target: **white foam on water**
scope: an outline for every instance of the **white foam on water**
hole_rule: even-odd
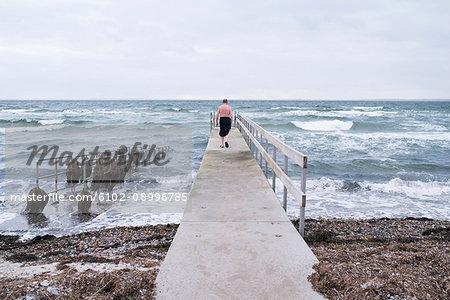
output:
[[[354,107],[353,108],[353,109],[360,110],[380,110],[384,108],[383,106],[356,106]]]
[[[82,116],[94,114],[92,110],[85,109],[75,110],[65,109],[62,113],[63,115],[68,116],[74,116],[74,117],[78,116]]]
[[[0,113],[4,112],[7,113],[15,113],[13,114],[17,113],[19,114],[31,112],[35,111],[35,109],[2,109],[1,108]]]
[[[301,116],[309,116],[332,117],[356,117],[363,116],[374,117],[378,117],[382,116],[386,114],[397,114],[397,112],[374,111],[349,110],[331,111],[327,111],[305,110],[295,110],[294,111],[290,111],[282,113],[285,117],[286,115]]]
[[[178,107],[172,107],[171,109],[175,111],[179,111],[182,109]]]
[[[43,125],[50,125],[61,124],[65,121],[61,119],[52,119],[48,120],[41,120],[37,122]]]
[[[350,117],[362,116],[379,117],[384,115],[387,112],[375,111],[365,111],[351,110],[349,111],[339,111],[333,112],[331,116],[340,116],[338,115],[345,116],[352,116]],[[391,113],[395,113],[397,112],[393,112]]]
[[[40,127],[8,127],[6,131],[7,131],[7,133],[17,132],[21,132],[38,131],[42,131],[55,130],[60,129],[65,127],[65,126],[61,124],[62,125],[48,125]]]
[[[406,122],[402,124],[402,126],[407,128],[409,127],[418,128],[422,130],[429,131],[446,131],[448,130],[447,127],[441,125],[424,122],[418,121],[409,121],[411,122]]]
[[[291,121],[291,123],[295,125],[297,127],[305,130],[316,131],[326,131],[345,130],[349,130],[353,126],[353,122],[352,121],[330,120],[322,120],[320,121],[313,121],[305,122],[295,121]]]
[[[348,137],[357,138],[367,140],[385,139],[396,140],[404,139],[410,141],[417,140],[421,140],[428,141],[426,140],[441,141],[450,141],[450,132],[419,132],[412,131],[408,132],[381,132],[359,133],[335,133],[339,135],[344,135]]]
[[[445,182],[431,181],[427,182],[417,181],[408,181],[397,178],[384,182],[377,182],[363,181],[358,183],[325,177],[317,179],[307,180],[307,195],[306,214],[307,218],[350,218],[403,217],[407,216],[416,217],[425,217],[443,220],[450,220],[450,213],[448,209],[450,205],[450,181]],[[300,204],[288,192],[288,214],[292,217],[299,217]],[[276,193],[280,202],[282,198],[283,186],[281,182],[277,177],[276,186]],[[294,180],[295,187],[300,191],[300,184],[299,180]]]
[[[448,199],[450,202],[450,182],[443,182],[429,181],[425,182],[421,181],[409,181],[403,180],[399,178],[394,178],[388,182],[382,183],[365,183],[370,190],[382,192],[387,193],[395,193],[402,194],[408,197],[421,198],[426,198],[434,196],[444,196],[449,195]]]
[[[323,112],[312,110],[293,110],[295,111],[290,111],[279,114],[281,115],[285,115],[300,116],[309,116],[307,115],[316,116],[320,116]]]
[[[125,109],[118,107],[118,109],[117,110],[105,109],[95,109],[94,112],[95,115],[103,114],[116,115],[130,115],[128,114],[137,115],[142,115],[142,112],[136,112],[133,107],[133,109]]]
[[[0,224],[1,224],[7,221],[14,219],[17,215],[17,213],[10,213],[0,212]]]

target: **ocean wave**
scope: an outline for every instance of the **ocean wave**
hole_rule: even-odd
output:
[[[295,125],[295,126],[304,130],[317,131],[326,131],[345,130],[349,130],[353,126],[353,122],[352,121],[330,120],[322,120],[320,121],[313,121],[305,122],[295,121],[291,121],[291,123]]]
[[[380,110],[385,108],[382,106],[356,106],[354,107],[353,108],[353,109],[360,110]]]
[[[282,113],[281,114],[281,115],[296,116],[326,116],[328,115],[320,111],[310,110],[293,110],[295,111],[290,111]]]
[[[424,198],[432,196],[439,196],[450,195],[450,182],[425,181],[409,181],[403,180],[399,178],[394,178],[388,182],[382,183],[366,183],[369,188],[373,191],[377,191],[385,193],[399,193],[404,195],[408,197],[419,198],[423,199]]]
[[[404,196],[411,198],[418,198],[422,199],[427,197],[444,196],[450,194],[450,181],[413,181],[403,180],[397,177],[385,182],[379,182],[363,181],[359,182],[339,179],[333,179],[326,177],[321,177],[320,179],[312,180],[308,180],[308,189],[312,192],[316,193],[325,190],[331,191],[352,192],[360,190],[374,192],[379,192],[387,194],[401,194]]]
[[[325,177],[314,179],[308,179],[306,184],[307,188],[307,216],[314,218],[341,218],[404,217],[408,216],[417,217],[426,217],[438,219],[450,219],[448,211],[450,188],[450,182],[430,181],[409,181],[398,178],[382,182],[344,180]],[[298,217],[300,208],[298,202],[288,192],[288,214],[292,217]],[[282,199],[283,187],[281,182],[277,177],[276,192],[278,199]],[[294,185],[300,190],[301,182],[294,179]]]
[[[358,133],[342,132],[336,133],[340,135],[345,135],[346,137],[350,137],[354,139],[371,140],[375,141],[378,140],[390,140],[410,142],[419,140],[426,141],[450,141],[450,132],[426,132],[413,131],[409,132],[370,132]]]
[[[66,116],[82,116],[89,115],[93,113],[93,111],[88,109],[82,109],[76,110],[66,109],[61,113],[64,114]]]
[[[64,120],[62,119],[50,119],[46,120],[39,120],[38,122],[42,125],[55,125],[64,123]]]
[[[0,122],[1,125],[28,125],[35,126],[39,124],[38,120],[28,119],[22,118],[24,119],[13,120],[9,120],[1,119]]]
[[[19,114],[24,113],[34,112],[37,110],[35,109],[2,109],[1,108],[0,113],[10,113],[17,114],[15,113]]]
[[[357,116],[361,116],[378,117],[382,116],[387,112],[375,111],[362,111],[354,110],[351,110],[347,111],[336,111],[332,113],[336,116],[341,115],[354,117]],[[397,112],[393,112],[391,113],[395,113]]]
[[[422,129],[426,131],[445,131],[449,130],[445,126],[441,125],[424,122],[418,121],[409,121],[411,122],[406,122],[401,125],[406,129],[413,127],[411,128],[418,128]]]
[[[8,133],[18,132],[27,131],[35,131],[39,132],[40,131],[48,131],[57,130],[65,127],[66,126],[62,124],[58,124],[58,125],[35,126],[19,126],[9,127],[7,130]]]
[[[331,117],[358,117],[362,116],[375,117],[380,117],[386,114],[397,114],[397,112],[375,111],[348,110],[325,111],[315,110],[297,110],[293,111],[289,111],[284,113],[284,115],[303,116],[307,116],[312,115],[310,116]]]
[[[305,108],[306,107],[294,106],[277,106],[275,107],[270,107],[270,110],[300,110]]]
[[[448,129],[447,127],[440,125],[428,123],[426,123],[420,128],[422,128],[427,131],[447,131]]]
[[[168,108],[164,110],[174,113],[173,112],[193,113],[198,113],[199,111],[199,110],[191,108],[172,107]],[[204,112],[203,110],[202,113]]]

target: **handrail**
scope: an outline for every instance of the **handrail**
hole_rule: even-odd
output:
[[[36,162],[36,187],[38,187],[39,189],[40,179],[55,177],[55,190],[48,193],[57,193],[62,190],[69,188],[69,187],[58,188],[58,179],[59,175],[67,174],[67,169],[66,171],[58,172],[58,163],[55,163],[55,171],[56,172],[45,175],[39,175],[39,162],[40,161]],[[86,171],[86,162],[87,161],[83,160],[82,171],[83,169],[82,175],[82,179],[81,183],[77,183],[72,186],[73,187],[78,184],[82,184],[86,187],[87,182]],[[50,160],[46,158],[45,158],[41,160]]]
[[[242,118],[245,118],[247,122],[253,127],[257,129],[269,142],[275,146],[297,164],[302,167],[307,164],[306,159],[307,161],[307,156],[284,143],[279,140],[271,134],[269,133],[259,125],[250,119],[245,117],[240,113],[237,114]]]
[[[276,175],[283,184],[283,207],[287,212],[287,191],[289,191],[296,200],[300,202],[299,232],[304,237],[304,226],[306,199],[306,178],[307,156],[280,141],[265,130],[260,126],[250,119],[238,112],[236,116],[237,124],[237,128],[240,130],[256,159],[258,162],[258,150],[259,152],[259,165],[263,168],[262,158],[264,158],[265,164],[264,174],[268,177],[268,165],[270,165],[272,171],[272,188],[275,192]],[[299,192],[288,175],[288,160],[289,158],[302,168],[301,183],[301,190]],[[276,150],[281,151],[284,155],[284,170],[276,163]],[[273,146],[273,156],[271,157],[268,150],[269,141]],[[265,146],[262,145],[265,138]],[[257,140],[260,139],[261,143]]]

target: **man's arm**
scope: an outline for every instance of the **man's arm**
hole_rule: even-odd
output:
[[[216,114],[216,126],[218,124],[219,112],[220,109],[219,108]]]

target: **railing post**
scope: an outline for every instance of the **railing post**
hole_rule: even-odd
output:
[[[56,160],[55,167],[55,192],[57,195],[58,191],[58,169],[57,167],[58,163]]]
[[[252,153],[253,156],[253,149],[251,137],[250,137],[252,133],[250,125],[248,123],[247,127],[248,131],[248,137],[249,147]]]
[[[237,125],[236,118],[236,113],[235,111],[234,118],[234,127],[238,126]]]
[[[246,124],[248,132],[248,138],[249,146],[251,150],[252,151],[253,151],[252,144],[251,135],[252,133],[251,128],[248,122],[246,122]]]
[[[256,144],[255,147],[255,156],[257,163],[258,161],[258,155],[260,158],[260,154],[261,154],[257,147],[256,148]],[[256,135],[255,139],[256,143],[255,144],[258,142],[259,137],[259,133],[256,129]]]
[[[283,207],[286,212],[287,212],[287,190],[286,186],[283,185]],[[287,176],[288,174],[288,159],[287,155],[284,155],[284,172]]]
[[[307,163],[307,159],[306,155],[303,159],[302,171],[301,186],[301,192],[303,193],[302,198],[302,202],[300,208],[299,231],[302,237],[304,236],[304,225],[305,217],[306,197],[306,175]]]
[[[265,173],[267,179],[268,173],[268,163],[266,159],[265,162]],[[266,137],[265,142],[265,150],[268,154],[268,140]]]
[[[255,155],[254,152],[254,147],[255,149],[253,140],[254,134],[254,129],[255,128],[251,127],[251,134],[252,138],[250,139],[251,141],[251,146],[252,144],[251,150],[252,148],[252,154]]]
[[[256,149],[254,141],[255,133],[255,129],[252,125],[251,129],[252,127],[252,138],[253,136],[252,141],[253,155],[255,156]]]
[[[263,145],[263,136],[261,132],[259,136],[260,138],[260,143],[262,147]],[[261,169],[263,167],[262,160],[262,153],[260,150],[260,165]]]
[[[272,187],[273,191],[275,191],[276,179],[276,175],[274,171],[273,170],[272,168]],[[273,146],[273,159],[275,162],[276,164],[276,148],[274,144]]]
[[[37,161],[36,163],[36,187],[40,188],[39,187],[39,166]]]
[[[212,121],[213,123],[213,117],[212,116],[213,112],[210,112],[210,131],[212,131],[213,126]]]
[[[87,189],[87,185],[86,172],[86,160],[84,160],[83,163],[83,178],[84,188]]]

